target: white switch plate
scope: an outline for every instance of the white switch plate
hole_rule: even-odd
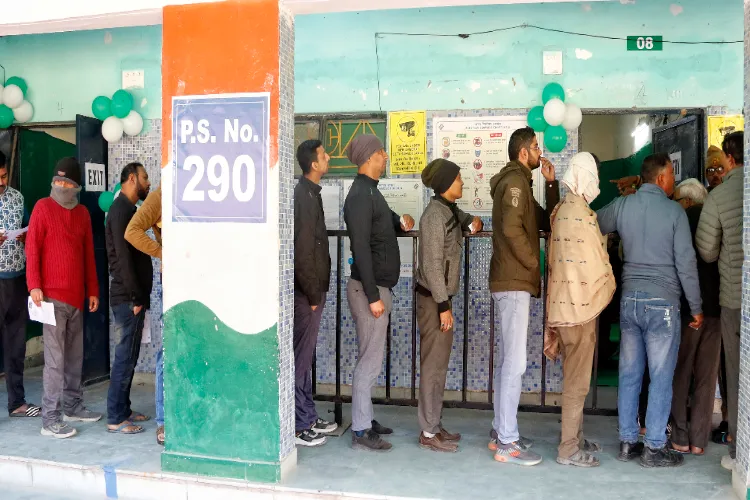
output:
[[[563,72],[563,55],[562,51],[543,51],[543,75],[561,75]]]
[[[122,89],[143,89],[145,85],[145,81],[144,70],[127,70],[122,72]]]

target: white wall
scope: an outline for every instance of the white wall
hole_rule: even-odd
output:
[[[648,115],[636,114],[627,114],[623,115],[584,115],[580,130],[581,140],[581,150],[596,154],[601,161],[608,161],[627,157],[635,153],[634,141],[631,135],[640,120],[645,119]]]

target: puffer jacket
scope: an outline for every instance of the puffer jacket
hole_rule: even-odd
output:
[[[742,246],[743,230],[743,186],[744,176],[742,167],[737,167],[728,173],[721,184],[710,192],[704,204],[695,238],[698,251],[702,259],[707,262],[719,261],[720,281],[720,306],[732,309],[740,309],[742,302],[742,268],[744,255]]]

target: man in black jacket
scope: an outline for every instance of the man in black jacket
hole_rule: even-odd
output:
[[[136,210],[136,202],[145,200],[150,188],[149,176],[142,164],[135,162],[124,166],[120,177],[121,191],[108,212],[105,231],[108,260],[111,278],[110,291],[110,304],[113,312],[115,329],[119,339],[111,369],[110,384],[107,404],[109,433],[136,434],[145,430],[138,424],[147,421],[149,417],[131,410],[129,397],[136,364],[138,359],[146,312],[150,307],[150,295],[152,290],[153,272],[151,257],[137,250],[125,240],[125,231]]]
[[[382,426],[373,419],[371,390],[381,370],[385,348],[389,314],[392,306],[391,290],[397,283],[400,276],[400,258],[396,230],[410,231],[414,226],[414,219],[408,215],[401,217],[392,211],[377,187],[380,177],[384,174],[388,157],[380,140],[372,135],[360,135],[351,142],[347,150],[348,159],[358,167],[358,173],[347,196],[344,207],[344,216],[350,239],[353,262],[351,266],[351,277],[347,286],[347,297],[357,331],[358,347],[358,359],[353,376],[352,401],[352,448],[379,451],[387,451],[393,446],[381,438],[380,434],[391,434],[392,430]]]
[[[312,397],[312,383],[311,378],[312,364],[323,310],[329,285],[331,262],[329,254],[328,240],[322,203],[320,181],[328,171],[329,156],[319,140],[308,140],[299,145],[297,152],[297,159],[303,173],[294,191],[294,219],[295,281],[294,306],[294,331],[293,342],[295,365],[296,444],[302,446],[319,446],[326,442],[326,435],[336,430],[338,424],[326,421],[318,417]]]

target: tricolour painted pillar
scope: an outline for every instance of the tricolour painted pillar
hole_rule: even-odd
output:
[[[277,481],[297,463],[294,442],[294,387],[292,341],[293,297],[293,17],[274,0],[234,0],[163,8],[163,155],[164,307],[164,345],[166,445],[161,461],[164,470],[261,481]]]

